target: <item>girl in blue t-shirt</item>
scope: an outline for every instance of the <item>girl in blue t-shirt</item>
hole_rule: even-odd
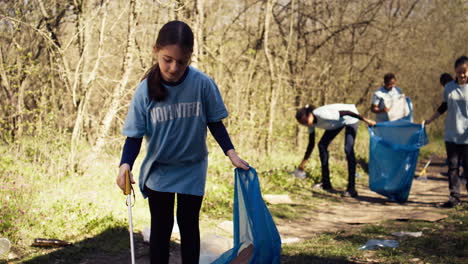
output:
[[[147,143],[147,153],[140,170],[139,186],[144,198],[148,197],[151,216],[150,252],[151,263],[168,263],[170,238],[174,222],[174,201],[177,193],[177,217],[181,238],[181,254],[183,263],[198,263],[200,251],[199,214],[204,193],[207,169],[207,150],[206,141],[207,127],[235,167],[247,170],[249,165],[237,155],[222,121],[228,114],[218,88],[212,79],[195,68],[189,66],[194,44],[193,32],[188,25],[180,21],[171,21],[160,29],[154,48],[154,52],[157,62],[147,73],[139,85],[132,99],[123,128],[123,134],[127,136],[123,149],[117,183],[123,191],[125,184],[125,171],[130,171],[139,152],[143,136]],[[132,175],[131,182],[135,183]]]
[[[298,168],[303,171],[306,164],[313,150],[315,141],[315,127],[326,130],[323,135],[318,144],[322,171],[321,188],[327,191],[334,191],[330,179],[330,175],[328,161],[328,147],[331,142],[340,132],[345,127],[345,152],[348,164],[348,185],[346,191],[341,194],[345,197],[357,197],[358,195],[355,186],[356,160],[354,150],[354,146],[359,120],[362,120],[370,126],[374,126],[376,122],[361,116],[358,112],[354,104],[330,104],[315,108],[309,105],[297,110],[296,118],[299,123],[309,128],[309,141],[306,152],[303,159]]]

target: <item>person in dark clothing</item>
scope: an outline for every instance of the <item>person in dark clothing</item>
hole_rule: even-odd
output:
[[[318,144],[320,158],[322,169],[322,189],[329,191],[333,190],[330,179],[328,160],[328,146],[344,127],[345,129],[345,151],[348,164],[348,185],[346,190],[342,195],[345,197],[357,197],[358,195],[355,186],[356,160],[354,150],[354,146],[359,120],[362,120],[370,126],[374,126],[377,122],[360,116],[354,104],[331,104],[316,108],[308,105],[298,110],[296,114],[297,121],[301,124],[309,127],[309,141],[306,152],[303,159],[298,168],[299,170],[303,170],[313,150],[315,141],[315,127],[321,128],[326,130]]]

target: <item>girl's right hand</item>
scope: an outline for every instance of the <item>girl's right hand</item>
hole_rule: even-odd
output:
[[[116,182],[119,187],[122,191],[125,191],[125,171],[129,171],[130,175],[130,180],[131,184],[135,184],[135,182],[133,178],[133,174],[132,174],[130,169],[130,165],[126,163],[125,163],[120,166],[120,168],[119,173],[117,177]]]

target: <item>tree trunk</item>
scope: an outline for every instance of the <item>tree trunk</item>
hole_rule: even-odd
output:
[[[270,104],[269,111],[269,116],[267,142],[267,153],[270,154],[271,150],[271,143],[273,140],[274,122],[275,116],[276,98],[277,100],[275,85],[277,80],[273,58],[270,52],[269,42],[270,24],[271,19],[274,0],[268,0],[267,3],[265,22],[264,48],[264,51],[268,62],[270,75],[270,87],[269,100]]]
[[[137,25],[138,11],[138,0],[131,0],[130,4],[127,41],[126,51],[122,67],[123,74],[118,84],[114,87],[109,107],[98,130],[98,137],[93,147],[91,160],[94,160],[100,153],[105,143],[114,119],[120,108],[123,95],[131,75],[133,68],[133,52],[135,49],[135,33]]]
[[[70,165],[74,164],[75,160],[75,155],[77,143],[79,142],[80,137],[84,119],[87,114],[87,109],[93,93],[94,91],[94,87],[92,83],[96,78],[102,57],[102,51],[104,43],[105,29],[107,18],[107,10],[108,2],[107,0],[103,2],[103,3],[101,24],[96,59],[93,68],[87,77],[87,79],[82,80],[82,88],[84,91],[84,95],[81,99],[79,104],[71,139],[71,144]]]
[[[203,47],[204,25],[204,0],[196,0],[196,10],[194,28],[194,32],[195,42],[192,63],[192,65],[198,68],[203,52]]]

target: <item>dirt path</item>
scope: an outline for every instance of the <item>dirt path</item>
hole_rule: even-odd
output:
[[[283,220],[281,219],[276,220],[277,227],[283,238],[297,237],[303,239],[311,238],[316,232],[343,230],[349,229],[358,226],[359,224],[376,223],[386,220],[393,219],[418,219],[422,220],[435,221],[446,217],[445,210],[435,206],[439,203],[444,202],[448,199],[448,178],[445,176],[447,169],[443,159],[439,158],[433,161],[427,170],[427,181],[414,180],[412,186],[409,198],[407,202],[403,204],[399,204],[388,200],[387,198],[369,190],[368,186],[358,186],[359,197],[355,198],[342,198],[337,194],[331,194],[320,191],[312,190],[312,195],[327,195],[339,200],[338,202],[324,202],[320,204],[296,221]],[[466,190],[464,186],[461,186],[462,200],[467,200]]]
[[[288,219],[275,218],[275,222],[283,240],[296,239],[302,240],[314,237],[317,233],[351,229],[359,227],[363,224],[375,223],[391,219],[418,219],[430,221],[435,221],[446,217],[445,210],[436,207],[436,204],[446,201],[448,197],[448,184],[447,177],[443,175],[448,170],[442,157],[434,160],[428,168],[426,181],[414,180],[408,201],[404,204],[400,204],[390,201],[386,198],[369,190],[368,186],[358,185],[359,198],[341,198],[339,193],[332,194],[319,190],[310,189],[313,196],[330,196],[319,204],[295,204],[301,208],[302,214],[294,220]],[[94,256],[91,262],[87,260],[80,262],[83,264],[88,263],[128,263],[128,254],[118,256]],[[137,244],[137,263],[145,264],[149,262],[148,246],[140,240]],[[172,244],[170,264],[177,264],[181,263],[180,259],[179,246],[176,242]],[[468,200],[466,189],[461,186],[462,200]]]

